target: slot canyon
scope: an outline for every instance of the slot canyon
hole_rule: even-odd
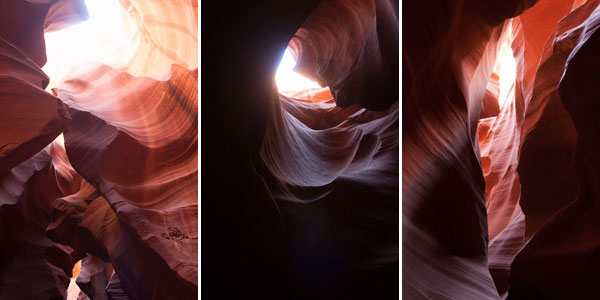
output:
[[[198,289],[198,2],[193,0],[165,1],[121,0],[1,0],[0,8],[0,300],[95,299],[197,299]],[[100,20],[108,13],[113,13],[108,20]]]
[[[391,0],[209,1],[185,0],[0,0],[0,300],[233,299],[595,299],[600,297],[600,205],[599,119],[600,47],[600,0],[522,0],[488,1]]]
[[[340,0],[306,1],[209,2],[202,4],[201,37],[201,125],[201,242],[201,297],[215,299],[398,299],[399,292],[399,1],[379,0],[355,1]],[[292,60],[296,74],[305,77],[285,77],[278,66]],[[307,83],[295,89],[295,84]]]
[[[402,38],[402,294],[405,299],[595,299],[600,297],[600,208],[598,151],[600,140],[597,112],[600,99],[597,87],[600,80],[600,2],[592,0],[426,1],[403,1]]]

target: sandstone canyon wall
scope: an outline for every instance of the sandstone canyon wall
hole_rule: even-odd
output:
[[[403,35],[403,177],[403,236],[403,296],[413,299],[592,299],[600,295],[596,282],[600,277],[598,273],[598,225],[593,216],[597,213],[596,172],[593,155],[596,121],[592,114],[598,92],[591,87],[597,79],[597,55],[598,1],[500,1],[483,4],[478,1],[458,1],[442,4],[437,1],[411,1],[404,4]],[[508,52],[515,61],[515,78],[504,95],[499,90],[499,83],[506,74],[493,66],[496,61],[502,61],[504,42],[511,46]]]
[[[398,85],[399,13],[398,1],[329,1],[267,1],[249,4],[211,3],[203,6],[202,41],[211,45],[202,49],[203,73],[211,76],[202,79],[202,140],[211,142],[202,145],[202,173],[203,198],[202,203],[202,240],[211,244],[202,247],[202,274],[211,274],[203,278],[202,296],[214,298],[255,297],[263,299],[321,299],[398,298],[399,121]],[[328,88],[299,92],[289,96],[279,95],[274,79],[277,65],[287,47],[297,59],[296,71]]]
[[[198,126],[197,69],[197,1],[156,2],[150,1],[119,1],[120,8],[129,19],[128,30],[135,32],[132,41],[136,50],[125,65],[111,66],[94,63],[78,65],[76,71],[52,80],[56,83],[51,93],[44,90],[51,80],[41,69],[46,62],[44,33],[63,29],[88,18],[85,2],[79,0],[35,1],[10,0],[0,3],[1,101],[0,127],[0,299],[152,299],[193,299],[197,297],[198,275],[198,249],[197,130]],[[81,260],[81,271],[75,282],[81,290],[77,295],[66,295],[73,268]]]

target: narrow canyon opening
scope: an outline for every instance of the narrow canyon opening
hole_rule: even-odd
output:
[[[60,30],[46,33],[45,37],[47,62],[41,69],[50,77],[50,82],[46,89],[51,90],[65,77],[84,64],[93,62],[100,63],[116,68],[123,66],[130,60],[137,46],[136,35],[132,22],[131,17],[121,11],[121,5],[118,0],[85,0],[89,18],[77,24],[74,24]]]
[[[292,49],[288,46],[283,55],[276,72],[275,79],[279,93],[294,100],[312,103],[321,102],[334,99],[328,86],[322,86],[317,82],[306,77],[300,74],[294,70],[297,60]]]
[[[516,76],[517,67],[512,48],[512,44],[513,40],[512,35],[512,23],[508,21],[507,28],[507,32],[506,37],[503,42],[495,64],[493,72],[498,75],[499,81],[499,86],[498,103],[500,110],[501,110],[507,100],[512,99],[514,100],[514,87]]]

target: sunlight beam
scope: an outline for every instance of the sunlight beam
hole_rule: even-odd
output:
[[[275,78],[279,92],[284,95],[289,96],[308,89],[314,89],[323,88],[318,83],[302,76],[294,71],[294,69],[296,62],[290,51],[287,48],[277,70]]]

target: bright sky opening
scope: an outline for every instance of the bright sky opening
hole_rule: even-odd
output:
[[[52,78],[48,88],[52,88],[59,80],[65,77],[74,66],[87,62],[100,62],[113,67],[120,67],[128,61],[135,49],[130,35],[126,32],[120,4],[118,0],[85,0],[89,15],[88,20],[61,30],[45,34],[48,63],[42,69]]]
[[[514,85],[516,77],[516,68],[517,68],[511,45],[513,41],[510,34],[505,41],[504,41],[496,63],[495,67],[499,76],[499,90],[498,103],[500,108],[502,108],[508,98],[514,97]],[[507,30],[512,30],[510,26]]]
[[[308,89],[319,88],[323,88],[317,82],[310,80],[295,72],[293,70],[296,64],[296,61],[290,51],[287,48],[278,67],[277,72],[275,78],[279,92],[282,94],[287,95],[291,94]]]

